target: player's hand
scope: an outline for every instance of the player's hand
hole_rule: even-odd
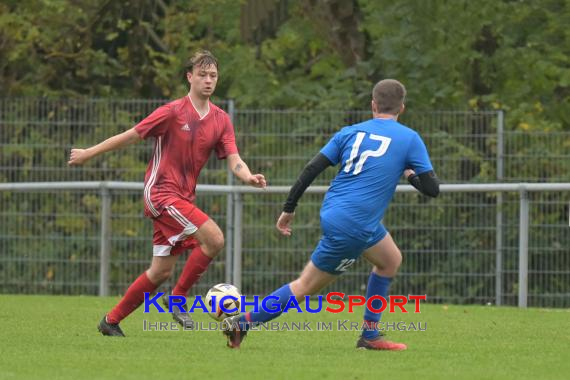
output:
[[[404,175],[406,179],[407,179],[411,176],[415,175],[415,171],[411,169],[407,169],[404,171]]]
[[[276,222],[276,227],[282,235],[287,236],[291,236],[292,231],[291,226],[293,220],[295,215],[295,213],[290,213],[282,212],[278,219],[277,224]]]
[[[250,185],[254,187],[261,188],[265,188],[267,184],[264,175],[260,174],[255,174],[250,176],[246,182]]]
[[[82,165],[86,162],[91,158],[87,150],[88,149],[71,149],[70,157],[68,163],[68,165],[72,166],[75,165]]]

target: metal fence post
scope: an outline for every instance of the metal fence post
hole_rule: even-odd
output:
[[[226,255],[225,260],[225,275],[227,283],[234,283],[234,279],[232,278],[233,272],[233,245],[234,223],[234,193],[229,193],[226,198],[226,216],[225,251]],[[231,98],[228,102],[228,112],[230,119],[233,125],[235,118],[235,106],[234,102]],[[234,179],[232,171],[227,167],[227,185],[231,187],[234,183]]]
[[[496,249],[495,298],[495,305],[502,305],[502,294],[503,284],[502,280],[503,256],[503,211],[503,192],[498,192],[496,200],[497,211],[496,216]],[[504,114],[503,110],[499,110],[497,114],[497,179],[499,183],[503,182],[504,178]]]
[[[235,207],[234,218],[234,222],[233,254],[233,283],[237,288],[241,290],[242,280],[242,243],[243,221],[243,195],[236,191],[234,205]]]
[[[100,191],[101,203],[101,218],[100,223],[101,227],[100,242],[100,265],[99,288],[99,296],[109,296],[109,283],[110,261],[110,235],[111,213],[111,194],[105,183],[103,183]]]
[[[527,307],[528,287],[528,261],[529,215],[529,203],[527,190],[523,188],[519,191],[520,197],[519,238],[519,271],[518,306],[523,308]]]

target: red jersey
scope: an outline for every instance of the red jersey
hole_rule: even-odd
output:
[[[195,191],[197,180],[201,170],[206,163],[213,150],[215,150],[218,158],[222,159],[231,154],[239,153],[235,141],[234,130],[229,115],[209,101],[209,112],[201,119],[188,95],[158,108],[134,127],[137,132],[143,139],[151,137],[156,139],[153,156],[146,171],[144,191],[145,211],[146,216],[156,217],[160,215],[164,207],[168,206],[178,199],[185,199],[193,203],[195,197]]]

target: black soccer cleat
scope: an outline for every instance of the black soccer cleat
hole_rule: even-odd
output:
[[[114,324],[107,322],[106,315],[105,315],[98,325],[98,329],[101,334],[105,336],[125,337],[125,335],[118,324]]]
[[[241,343],[245,338],[248,332],[246,328],[243,323],[240,323],[240,315],[225,318],[222,323],[223,333],[227,338],[227,346],[230,348],[239,348]]]
[[[173,306],[172,316],[174,320],[178,323],[186,330],[192,330],[194,326],[194,322],[191,317],[187,310],[187,306],[185,303],[182,307],[185,312],[181,312],[177,306]],[[162,299],[163,303],[167,310],[169,310],[169,299],[167,294],[163,294]]]

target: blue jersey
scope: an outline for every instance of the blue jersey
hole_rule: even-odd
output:
[[[372,119],[365,122],[346,127],[334,135],[321,151],[334,165],[340,164],[339,171],[326,194],[321,210],[321,220],[345,232],[362,234],[371,233],[377,228],[392,198],[398,183],[405,169],[410,168],[418,174],[433,170],[425,144],[417,132],[391,119]]]

